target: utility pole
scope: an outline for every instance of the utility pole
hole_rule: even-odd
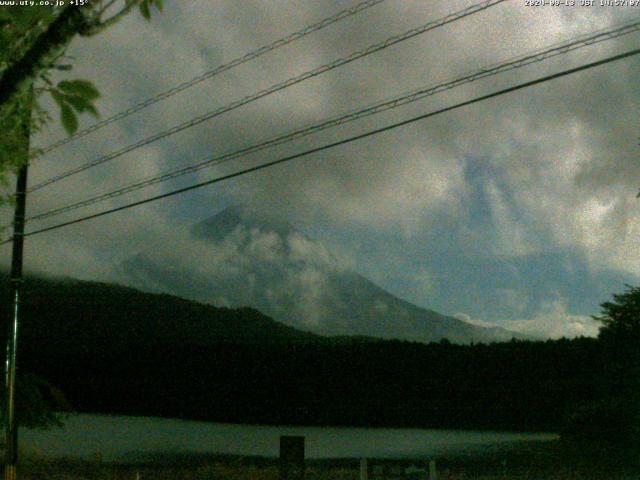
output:
[[[66,44],[74,35],[86,27],[86,21],[81,8],[70,4],[48,25],[46,31],[41,34],[22,58],[7,68],[0,78],[0,105],[6,104],[23,88],[28,88],[25,116],[17,119],[23,130],[24,147],[18,154],[23,156],[17,163],[19,167],[17,174],[12,240],[13,244],[10,280],[10,289],[12,306],[8,326],[4,385],[5,389],[4,419],[5,423],[5,461],[4,480],[16,480],[17,476],[16,469],[18,457],[18,425],[16,415],[16,395],[18,330],[21,311],[21,300],[24,232],[31,115],[31,107],[33,99],[33,87],[31,79],[36,72],[42,60],[55,47]]]
[[[23,138],[24,148],[18,153],[24,155],[23,164],[19,168],[17,175],[13,227],[13,242],[11,270],[10,275],[10,289],[12,306],[8,323],[8,330],[5,371],[5,403],[4,407],[5,433],[5,480],[16,480],[16,468],[18,456],[18,426],[16,416],[16,374],[17,348],[19,320],[21,312],[21,301],[23,258],[24,228],[26,208],[26,199],[28,164],[31,115],[31,107],[33,95],[32,87],[29,87],[26,113],[20,121],[24,134]]]
[[[24,222],[26,206],[26,189],[28,165],[23,165],[18,172],[16,190],[16,201],[13,226],[13,244],[10,283],[10,287],[12,306],[9,323],[6,354],[5,377],[5,459],[5,480],[16,480],[18,433],[15,411],[16,374],[18,327],[20,315],[22,280]]]

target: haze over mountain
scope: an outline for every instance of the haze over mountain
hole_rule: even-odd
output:
[[[437,341],[443,338],[458,342],[507,340],[519,335],[503,329],[482,327],[411,304],[391,294],[352,270],[348,262],[331,253],[323,244],[310,238],[276,215],[256,207],[233,206],[194,226],[186,239],[193,247],[191,255],[178,257],[168,245],[166,249],[151,249],[126,260],[120,267],[123,282],[141,289],[164,292],[215,305],[236,307],[250,306],[288,325],[322,335],[364,335],[424,342]]]

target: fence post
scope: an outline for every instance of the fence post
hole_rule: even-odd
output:
[[[367,459],[363,457],[360,461],[360,480],[368,480],[368,468]]]
[[[437,480],[437,476],[436,463],[433,459],[429,463],[429,480]]]

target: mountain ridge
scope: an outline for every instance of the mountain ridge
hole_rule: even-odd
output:
[[[141,252],[122,263],[119,268],[124,283],[142,289],[166,292],[201,302],[237,307],[250,306],[285,324],[321,335],[366,335],[384,339],[397,339],[427,343],[444,339],[459,343],[502,341],[525,336],[499,327],[478,326],[413,304],[397,297],[348,267],[321,243],[310,238],[277,214],[248,206],[234,205],[193,226],[188,238],[199,245],[199,258],[190,264],[183,258],[156,255],[152,252]]]
[[[246,307],[235,309],[202,304],[194,301],[163,293],[149,293],[118,284],[80,280],[64,277],[45,277],[29,274],[24,279],[20,336],[21,342],[40,344],[44,332],[59,349],[61,344],[68,348],[78,346],[87,351],[94,349],[99,352],[101,348],[136,348],[143,344],[178,345],[190,347],[207,346],[222,342],[240,342],[245,343],[262,342],[303,342],[319,339],[317,335],[299,330],[276,321],[254,309]],[[8,304],[8,272],[0,272],[0,291],[4,304]]]
[[[170,295],[145,293],[125,286],[66,279],[62,281],[25,276],[19,340],[19,372],[40,376],[61,390],[76,412],[155,416],[247,424],[381,426],[386,427],[545,430],[559,424],[563,412],[596,395],[598,385],[592,381],[599,364],[599,343],[594,339],[535,342],[520,341],[456,346],[450,342],[424,343],[361,337],[322,337],[287,327],[249,308],[235,310],[199,304]],[[7,274],[0,278],[0,300],[9,305]]]

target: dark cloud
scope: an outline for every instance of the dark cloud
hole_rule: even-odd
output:
[[[202,191],[32,238],[29,249],[29,267],[85,277],[107,276],[113,264],[158,241],[181,249],[181,229],[234,203],[251,200],[283,213],[351,258],[357,270],[372,275],[378,283],[422,305],[433,305],[482,320],[526,318],[555,301],[567,307],[567,314],[585,314],[575,303],[580,282],[564,290],[560,299],[539,295],[524,281],[509,295],[522,300],[492,309],[494,298],[462,275],[448,275],[447,266],[489,262],[498,257],[501,266],[489,281],[473,274],[473,281],[498,286],[524,261],[539,261],[541,292],[550,292],[556,270],[543,259],[571,251],[572,265],[595,277],[592,293],[604,296],[609,277],[638,279],[640,261],[637,246],[640,213],[636,199],[640,169],[637,129],[640,94],[640,62],[633,58],[490,101]],[[631,19],[637,12],[632,8],[595,7],[529,8],[519,1],[507,3],[418,37],[264,99],[33,195],[28,208],[34,212],[210,155],[214,155],[420,87],[580,34]],[[68,52],[75,57],[76,75],[93,80],[104,94],[99,107],[105,117],[345,7],[343,2],[254,1],[176,2],[149,24],[133,15],[99,38],[76,40]],[[380,40],[473,3],[468,1],[430,2],[392,0],[198,86],[60,150],[33,165],[32,183],[115,149]],[[325,143],[529,79],[627,50],[637,43],[637,33],[501,76],[487,79],[360,122],[160,186],[132,195],[133,200],[238,168]],[[55,126],[33,138],[36,145],[45,145],[64,134]],[[119,204],[120,200],[93,207],[88,212]],[[361,246],[372,243],[379,250],[363,253]],[[460,289],[450,291],[455,279]]]

